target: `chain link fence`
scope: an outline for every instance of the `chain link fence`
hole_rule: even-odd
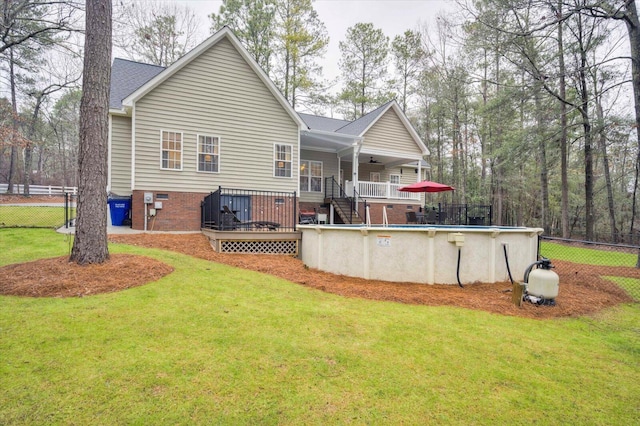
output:
[[[58,195],[37,195],[33,196],[13,195],[4,194],[0,196],[0,228],[58,228],[64,226],[72,226],[76,216],[76,207],[77,195],[70,193],[66,193]]]
[[[541,236],[539,240],[539,255],[551,260],[560,278],[560,283],[568,280],[581,282],[585,285],[607,286],[613,284],[621,288],[638,303],[640,299],[640,246],[600,243]]]

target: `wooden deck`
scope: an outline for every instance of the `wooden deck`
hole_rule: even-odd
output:
[[[297,231],[293,232],[284,232],[264,230],[253,230],[245,231],[241,230],[225,231],[219,231],[203,228],[200,230],[209,240],[214,251],[221,253],[265,254],[280,254],[298,256],[301,237],[301,232]]]

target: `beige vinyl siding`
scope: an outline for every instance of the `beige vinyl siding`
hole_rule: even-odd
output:
[[[387,169],[383,170],[381,174],[382,179],[381,180],[385,182],[390,180],[390,175],[396,175],[400,176],[400,184],[405,185],[414,183],[424,179],[418,179],[419,175],[415,172],[415,168],[403,167],[394,167]],[[425,173],[425,169],[422,169],[423,177]]]
[[[396,113],[393,108],[389,108],[378,120],[364,135],[364,146],[370,149],[378,149],[397,153],[421,155],[422,153],[416,142],[411,136],[409,132]]]
[[[388,181],[384,166],[380,165],[365,163],[360,163],[358,168],[359,178],[358,176],[359,181],[371,181],[371,173],[380,173],[380,182]],[[352,180],[354,179],[351,175],[350,178],[345,177],[345,179]],[[365,159],[362,156],[361,160]]]
[[[111,115],[111,122],[111,184],[110,191],[119,195],[129,195],[132,193],[131,188],[131,162],[132,126],[130,117]]]
[[[301,191],[299,195],[300,201],[307,202],[323,202],[324,199],[325,181],[327,177],[335,176],[336,183],[339,179],[339,173],[337,155],[334,153],[321,152],[317,151],[301,150],[300,160],[322,161],[323,165],[323,185],[321,193]]]
[[[199,192],[210,192],[220,186],[261,190],[294,191],[298,188],[298,152],[299,128],[273,95],[227,39],[223,39],[136,102],[136,189],[148,189]],[[161,130],[183,132],[183,171],[160,170],[160,134]],[[214,135],[220,137],[220,165],[218,174],[197,172],[197,134]],[[273,151],[275,143],[293,145],[292,178],[274,177]]]

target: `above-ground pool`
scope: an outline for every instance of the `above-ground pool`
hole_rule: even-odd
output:
[[[542,228],[417,225],[393,225],[388,227],[341,225],[309,225],[299,227],[302,237],[300,258],[306,266],[336,274],[387,281],[432,284],[458,284],[457,274],[462,284],[478,282],[491,283],[507,281],[509,276],[504,252],[506,248],[509,267],[514,281],[522,281],[525,269],[537,259],[538,236],[543,232]],[[459,249],[460,253],[459,275],[457,273]]]

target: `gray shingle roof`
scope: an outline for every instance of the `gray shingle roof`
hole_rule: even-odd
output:
[[[357,136],[361,136],[364,131],[374,122],[378,119],[381,114],[385,111],[389,104],[395,101],[392,100],[384,104],[372,111],[352,122],[336,130],[336,132],[341,133]]]
[[[325,131],[329,132],[333,132],[351,122],[344,120],[325,117],[302,113],[297,113],[311,130]]]
[[[381,114],[387,109],[388,105],[395,101],[392,100],[382,105],[374,110],[354,121],[350,121],[330,118],[301,113],[298,114],[311,130],[316,130],[332,132],[354,136],[361,136],[364,131],[374,122],[378,119]]]
[[[115,58],[112,67],[111,74],[110,97],[110,108],[118,109],[122,108],[122,100],[146,83],[165,69],[164,67],[136,62],[118,58]]]

